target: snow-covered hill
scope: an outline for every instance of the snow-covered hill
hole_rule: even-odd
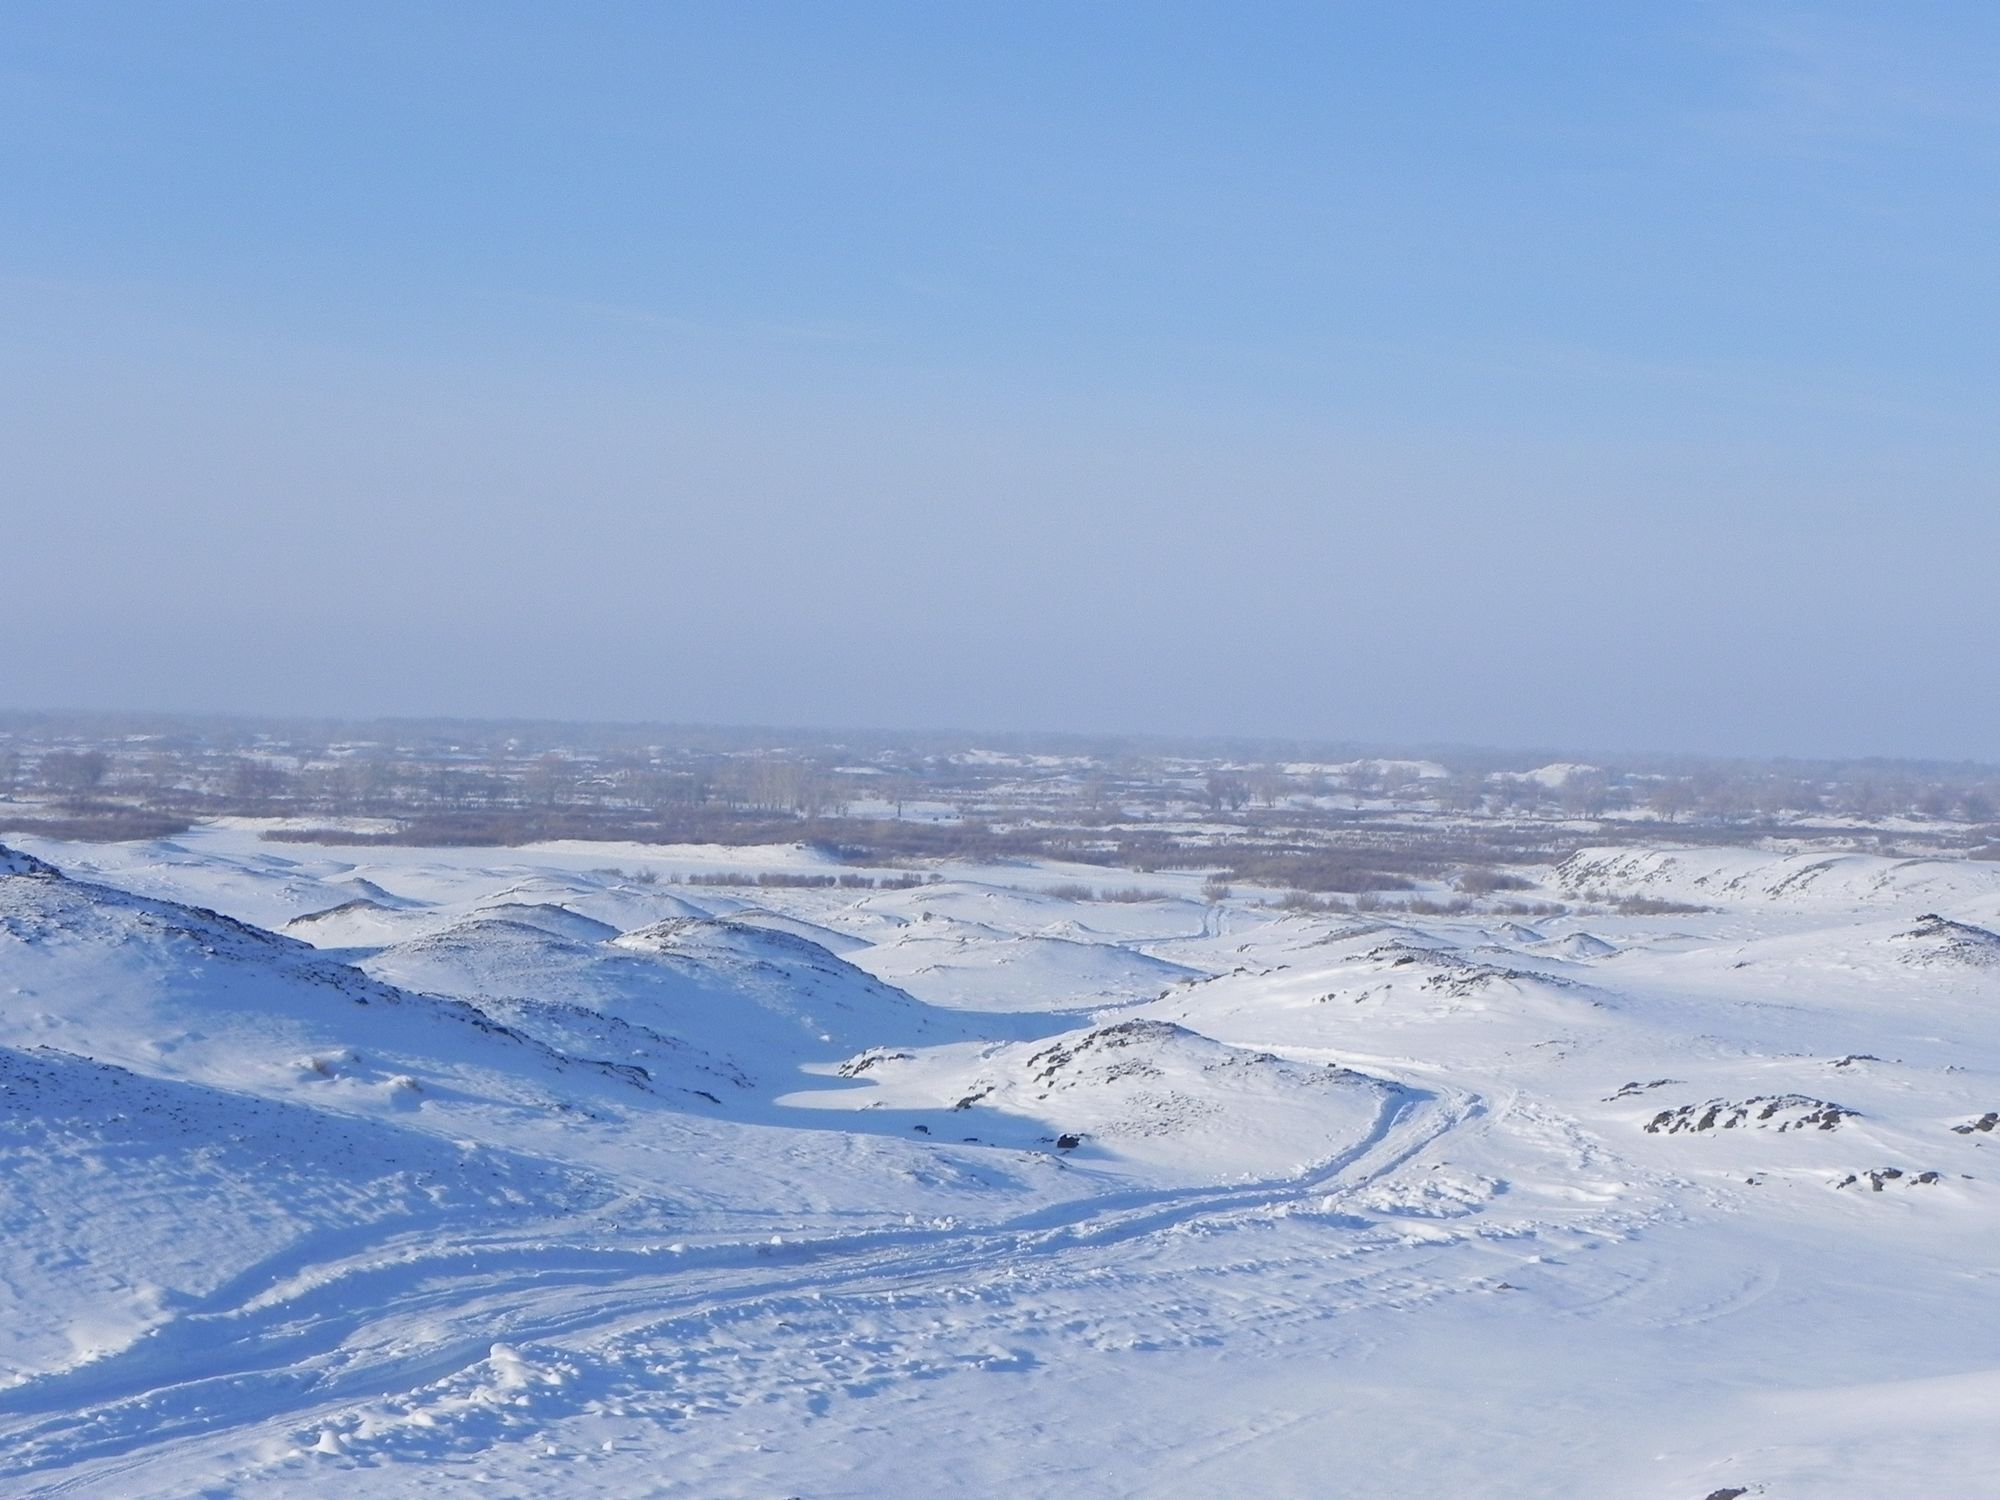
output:
[[[325,1106],[369,1112],[403,1105],[419,1095],[447,1110],[470,1098],[534,1108],[556,1095],[640,1085],[632,1071],[558,1053],[464,1002],[401,991],[300,943],[201,908],[146,898],[69,878],[39,862],[0,876],[0,951],[4,951],[10,998],[0,1013],[0,1044],[64,1050],[145,1072],[267,1094],[314,1092]]]
[[[1600,891],[1620,896],[1647,896],[1696,904],[1737,905],[1771,904],[1834,911],[1860,907],[1942,906],[1976,902],[2000,910],[2000,863],[1930,858],[1908,859],[1855,853],[1774,855],[1747,849],[1651,850],[1617,848],[1581,850],[1556,868],[1553,883],[1570,892]]]
[[[0,850],[0,1495],[579,1494],[604,1496],[1301,1493],[1833,1497],[1999,1494],[1994,1246],[2000,1223],[2000,879],[1990,864],[1719,850],[1590,850],[1548,875],[1590,908],[1573,915],[1321,916],[1232,901],[1075,899],[1073,870],[949,865],[913,889],[673,884],[673,874],[815,868],[813,850],[269,850],[241,823],[154,844]],[[1605,909],[1627,894],[1674,902],[1661,917]]]
[[[1329,1064],[1307,1064],[1219,1043],[1177,1024],[1137,1018],[1030,1042],[908,1050],[875,1048],[849,1059],[834,1071],[861,1086],[792,1096],[791,1102],[817,1108],[894,1112],[927,1136],[981,1143],[1054,1146],[1072,1162],[1148,1167],[1168,1180],[1302,1177],[1366,1140],[1399,1095],[1394,1086]]]

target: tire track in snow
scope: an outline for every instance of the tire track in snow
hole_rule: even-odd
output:
[[[1387,1094],[1364,1138],[1302,1177],[1243,1185],[1109,1194],[1040,1210],[992,1225],[864,1233],[780,1244],[721,1244],[673,1255],[659,1247],[597,1248],[558,1244],[473,1245],[332,1273],[294,1298],[202,1314],[172,1339],[0,1394],[0,1418],[27,1417],[0,1428],[7,1442],[0,1478],[88,1467],[38,1492],[65,1493],[140,1468],[163,1443],[239,1435],[256,1427],[309,1425],[316,1417],[432,1384],[484,1361],[494,1341],[534,1343],[639,1331],[675,1320],[755,1307],[814,1292],[870,1295],[989,1278],[1081,1248],[1100,1248],[1315,1197],[1338,1197],[1374,1184],[1481,1110],[1475,1096],[1384,1083]],[[743,1284],[744,1270],[780,1266],[792,1272]],[[173,1378],[197,1358],[210,1367],[200,1377]]]

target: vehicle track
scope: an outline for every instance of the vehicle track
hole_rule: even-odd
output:
[[[811,1293],[869,1296],[991,1279],[1077,1251],[1119,1245],[1202,1221],[1221,1221],[1309,1198],[1337,1198],[1376,1183],[1480,1110],[1472,1095],[1383,1083],[1384,1096],[1368,1132],[1354,1145],[1299,1177],[1233,1186],[1109,1194],[1047,1208],[988,1225],[866,1232],[777,1244],[744,1241],[671,1252],[656,1244],[626,1247],[514,1242],[426,1250],[409,1235],[334,1267],[291,1298],[260,1297],[190,1316],[119,1356],[0,1393],[0,1478],[39,1480],[35,1494],[115,1492],[117,1476],[141,1469],[166,1443],[229,1442],[258,1427],[309,1425],[316,1417],[432,1384],[486,1360],[493,1342],[540,1343],[630,1334],[666,1322],[756,1307]]]

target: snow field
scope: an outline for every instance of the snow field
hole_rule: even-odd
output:
[[[1072,871],[947,867],[942,883],[891,891],[650,885],[630,872],[811,867],[810,850],[308,850],[275,854],[240,823],[149,846],[42,846],[0,865],[0,1493],[122,1496],[344,1494],[774,1495],[1388,1493],[1844,1496],[2000,1494],[1996,1156],[2000,1105],[2000,872],[1976,865],[1719,850],[1592,851],[1549,873],[1549,891],[1655,895],[1709,909],[1661,917],[1363,919],[1282,914],[1246,904],[1072,902],[1044,893]]]

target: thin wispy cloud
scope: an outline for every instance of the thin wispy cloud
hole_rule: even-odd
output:
[[[1732,99],[1704,117],[1709,128],[1740,146],[1801,155],[1831,157],[1876,151],[1917,149],[1944,140],[1956,151],[2000,154],[2000,95],[1993,86],[2000,55],[1978,6],[1953,13],[1947,8],[1931,12],[1943,28],[1914,26],[1905,8],[1827,9],[1748,13],[1731,7],[1716,31],[1716,44],[1737,62]]]

